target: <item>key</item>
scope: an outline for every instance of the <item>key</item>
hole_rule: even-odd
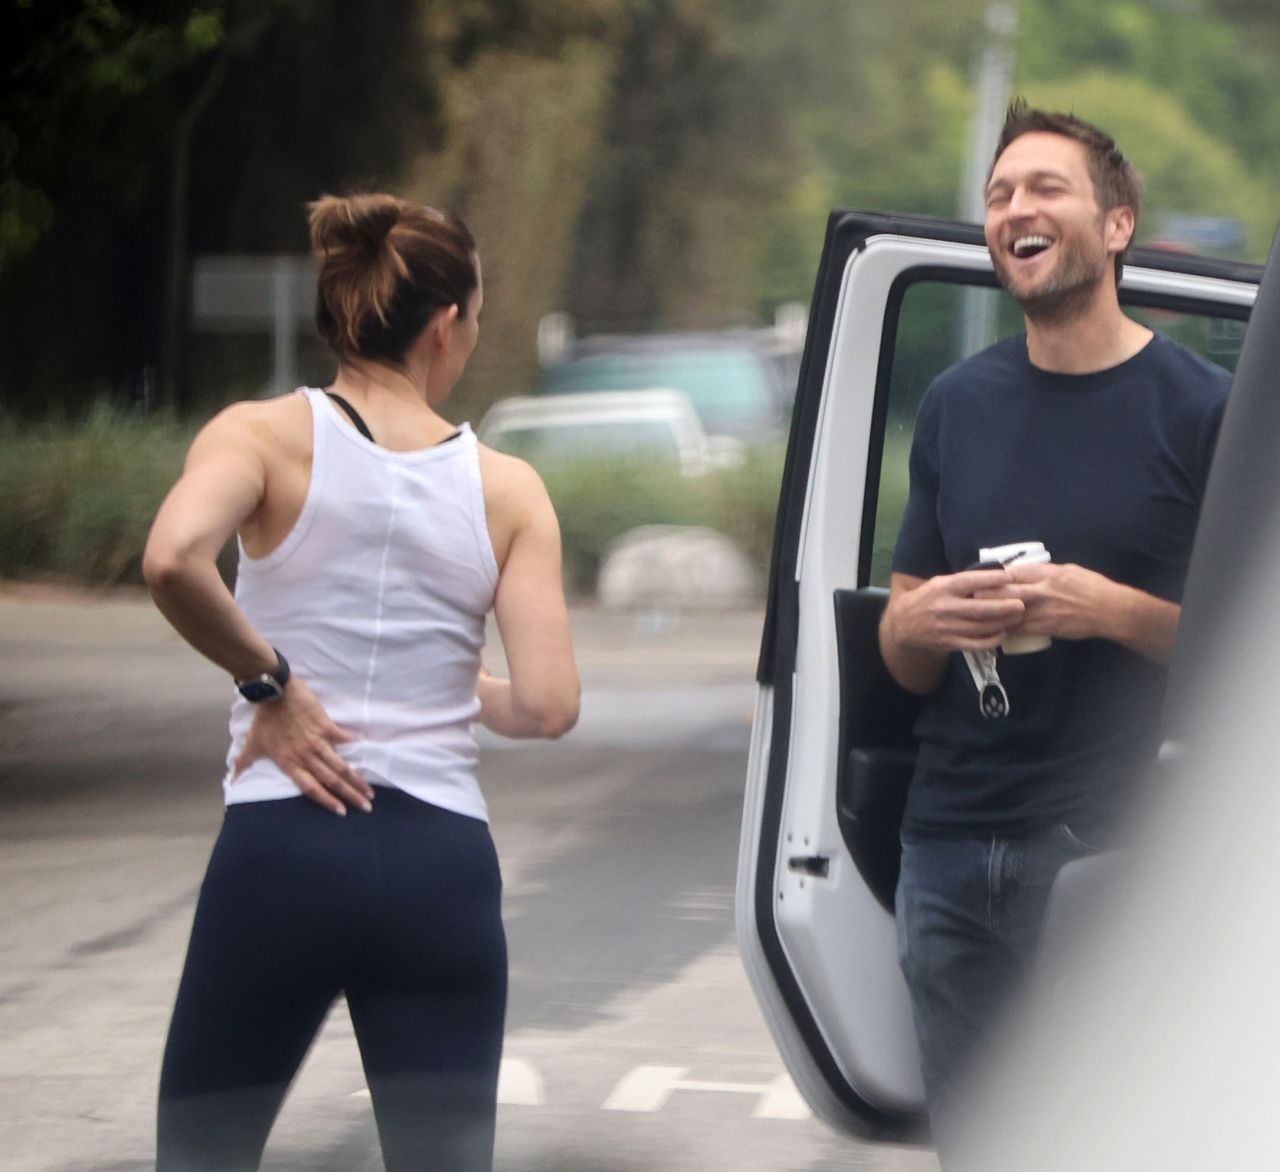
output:
[[[1007,716],[1009,708],[1007,695],[1001,683],[997,681],[989,681],[982,688],[979,704],[981,713],[985,718],[1002,718]]]

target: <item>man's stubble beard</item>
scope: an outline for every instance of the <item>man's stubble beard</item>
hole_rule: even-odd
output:
[[[996,273],[1002,285],[1019,306],[1025,316],[1040,325],[1061,324],[1083,315],[1092,303],[1099,287],[1105,278],[1108,264],[1114,263],[1104,250],[1101,260],[1096,261],[1078,246],[1067,247],[1061,240],[1057,246],[1063,250],[1056,268],[1048,279],[1032,289],[1022,292],[1013,285],[1006,267],[1002,262],[995,262]]]

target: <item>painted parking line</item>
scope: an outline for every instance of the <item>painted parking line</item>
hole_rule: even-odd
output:
[[[810,1119],[812,1113],[789,1075],[783,1073],[774,1078],[752,1114],[757,1118],[796,1120]]]
[[[639,1113],[654,1113],[662,1110],[675,1092],[752,1095],[757,1099],[752,1118],[781,1120],[804,1120],[811,1117],[811,1112],[788,1075],[783,1073],[766,1083],[753,1083],[690,1079],[688,1067],[644,1065],[634,1068],[621,1078],[601,1106],[602,1110]],[[544,1106],[547,1101],[544,1079],[531,1061],[518,1058],[504,1058],[500,1065],[497,1101],[502,1106]],[[352,1092],[352,1097],[369,1097],[368,1088]]]
[[[640,1112],[655,1112],[662,1108],[684,1075],[688,1073],[689,1068],[651,1065],[636,1067],[622,1078],[602,1106],[602,1110]]]
[[[661,1110],[676,1091],[691,1092],[739,1094],[754,1096],[759,1100],[752,1115],[757,1118],[786,1119],[805,1119],[811,1115],[789,1077],[784,1074],[765,1084],[688,1079],[688,1067],[646,1065],[635,1068],[623,1077],[602,1106],[603,1110],[638,1112],[655,1112]]]
[[[500,1105],[523,1106],[540,1106],[546,1103],[544,1083],[540,1074],[531,1062],[517,1058],[504,1058],[501,1062],[498,1085],[497,1100]]]

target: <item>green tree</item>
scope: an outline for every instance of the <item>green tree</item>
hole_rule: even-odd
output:
[[[788,0],[389,0],[372,8],[331,0],[14,0],[4,13],[0,49],[7,79],[0,112],[0,364],[7,403],[34,409],[48,396],[76,403],[99,385],[128,390],[159,364],[182,378],[184,330],[187,253],[300,251],[306,246],[301,205],[320,191],[379,185],[459,208],[481,236],[490,293],[487,339],[463,393],[477,405],[528,386],[536,319],[549,308],[572,308],[583,329],[710,326],[762,319],[782,300],[808,299],[827,213],[835,205],[954,215],[987,0]],[[1035,100],[1075,109],[1116,131],[1149,180],[1151,232],[1165,210],[1239,217],[1258,256],[1274,224],[1273,176],[1280,171],[1280,105],[1273,100],[1280,31],[1272,0],[1018,0],[1017,85]]]
[[[1270,39],[1272,51],[1280,51],[1280,12],[1270,0],[1209,0],[1210,8],[1254,35],[1261,35]]]
[[[1274,100],[1274,77],[1280,57],[1244,18],[1251,5],[1244,0],[1217,0],[1220,12],[1235,11],[1230,21],[1187,6],[1136,0],[1100,7],[1091,0],[1022,0],[1018,47],[1018,79],[1030,97],[1078,112],[1114,131],[1147,180],[1151,210],[1143,230],[1150,239],[1164,210],[1224,215],[1240,219],[1248,227],[1248,256],[1261,257],[1280,210],[1269,192],[1280,166],[1280,108]]]
[[[8,84],[0,109],[0,202],[0,303],[7,325],[2,351],[11,401],[24,399],[115,365],[109,358],[135,352],[143,335],[157,336],[154,320],[146,326],[124,310],[134,283],[123,259],[136,257],[140,236],[158,278],[164,235],[137,229],[144,216],[163,226],[163,206],[156,198],[172,133],[201,99],[201,87],[188,82],[225,40],[223,5],[192,3],[161,7],[118,0],[83,0],[66,6],[20,1],[6,8],[3,41]],[[133,305],[154,319],[157,310]]]
[[[446,0],[388,0],[370,9],[336,0],[197,0],[161,5],[145,0],[82,0],[66,6],[19,0],[6,9],[2,38],[8,85],[0,110],[0,311],[6,324],[0,348],[9,407],[30,410],[79,402],[104,389],[133,396],[157,369],[183,402],[187,251],[299,251],[305,244],[301,204],[320,191],[390,181],[417,146],[441,137],[441,80],[448,71],[466,68],[485,45],[526,35],[534,13],[534,1],[474,0],[461,6]]]
[[[942,215],[953,215],[971,104],[968,74],[981,32],[982,5],[975,0],[927,0],[908,6],[877,0],[851,5],[834,0],[804,0],[791,6],[762,9],[748,51],[737,59],[736,87],[726,97],[747,115],[718,122],[719,150],[700,148],[685,163],[690,177],[680,197],[693,200],[699,191],[721,191],[725,218],[737,235],[737,249],[751,262],[738,268],[738,298],[746,311],[767,312],[783,300],[808,299],[827,214],[832,207],[854,206]],[[705,172],[713,166],[720,170],[717,184]],[[752,95],[749,104],[737,98],[738,90]]]
[[[92,180],[126,202],[147,184],[150,152],[143,135],[123,137],[115,129],[122,120],[134,120],[140,130],[156,130],[163,123],[147,99],[173,77],[213,50],[223,38],[222,12],[217,4],[181,6],[179,11],[155,18],[131,10],[131,5],[110,0],[80,0],[78,4],[58,6],[19,0],[6,7],[0,56],[7,84],[0,102],[0,273],[36,246],[55,221],[54,199],[72,167],[87,171]]]
[[[1230,145],[1202,128],[1175,96],[1143,80],[1093,70],[1070,80],[1025,87],[1030,101],[1054,109],[1071,109],[1112,132],[1143,177],[1145,189],[1145,212],[1139,227],[1139,240],[1156,240],[1163,215],[1171,212],[1225,216],[1239,220],[1247,232],[1247,254],[1261,256],[1275,226],[1276,205],[1268,187],[1255,177]]]
[[[823,81],[838,76],[841,50],[851,48],[850,5],[829,0],[796,0],[784,7],[766,2],[631,0],[620,32],[612,88],[573,265],[568,305],[586,329],[716,326],[754,321],[770,310],[782,285],[767,278],[777,226],[790,216],[789,192],[807,167],[805,117],[815,101],[829,103],[840,88],[824,88]],[[789,287],[777,301],[795,295]]]

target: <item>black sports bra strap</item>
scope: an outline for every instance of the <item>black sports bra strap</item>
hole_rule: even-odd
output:
[[[343,397],[331,391],[326,390],[325,394],[343,410],[349,417],[359,433],[371,442],[376,442],[365,422],[353,406]]]

